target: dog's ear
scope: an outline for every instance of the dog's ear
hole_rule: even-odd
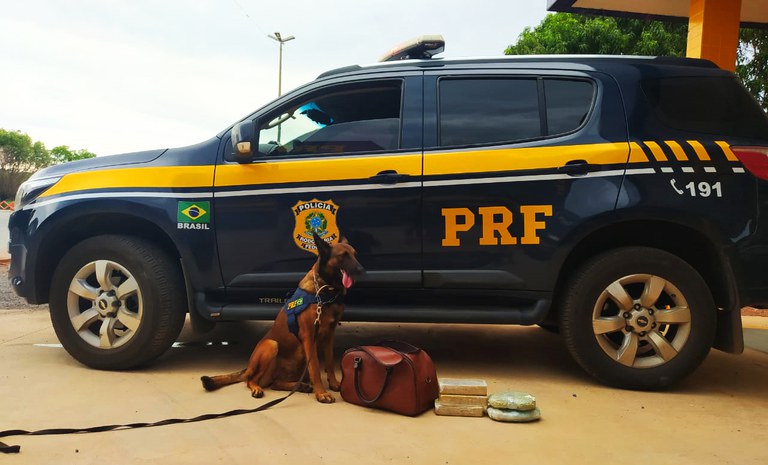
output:
[[[345,244],[349,244],[349,243],[346,237],[342,236],[339,241],[340,243]]]
[[[313,230],[313,235],[314,241],[318,251],[319,256],[327,258],[330,257],[332,246],[325,241],[315,232]]]

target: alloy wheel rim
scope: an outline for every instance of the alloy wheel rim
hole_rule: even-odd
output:
[[[662,365],[676,357],[689,339],[691,327],[691,312],[685,297],[675,285],[661,277],[649,274],[633,274],[618,279],[605,288],[596,301],[592,314],[592,325],[593,333],[601,349],[616,362],[631,368],[650,368]]]
[[[143,314],[143,300],[138,283],[132,274],[123,266],[116,262],[108,260],[97,260],[84,265],[74,276],[70,283],[67,296],[67,308],[70,321],[77,334],[88,344],[97,348],[107,350],[121,347],[134,337],[141,323]]]

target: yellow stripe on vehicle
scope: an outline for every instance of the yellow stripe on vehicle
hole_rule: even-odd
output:
[[[198,188],[203,187],[210,188],[213,182],[214,166],[180,166],[129,168],[118,168],[78,172],[66,175],[53,186],[42,194],[41,198],[70,192],[100,189],[145,188]]]
[[[657,162],[669,161],[668,160],[662,149],[656,142],[652,141],[644,141],[645,144],[650,150]]]
[[[421,176],[421,153],[414,154],[350,157],[317,158],[305,160],[300,159],[286,160],[274,160],[264,163],[222,165],[217,168],[215,184],[219,187],[307,182],[337,181],[344,180],[364,179],[375,175],[384,170],[393,170],[402,175]]]
[[[630,148],[629,163],[633,163],[648,162],[649,159],[643,148],[636,142],[630,142]]]
[[[722,149],[728,161],[739,161],[735,154],[731,151],[730,146],[727,142],[723,141],[716,141],[715,143]]]
[[[706,150],[698,141],[694,140],[688,140],[687,142],[694,150],[698,158],[702,161],[711,161],[711,158]]]
[[[626,164],[629,153],[629,148],[626,142],[620,143],[611,143],[502,149],[425,153],[424,162],[424,176],[452,174],[502,172],[509,171],[554,168],[563,166],[569,161],[582,159],[591,164],[602,165]]]
[[[687,161],[688,157],[685,153],[681,146],[675,141],[669,140],[671,141],[663,141],[668,145],[672,151],[675,157],[679,161]]]

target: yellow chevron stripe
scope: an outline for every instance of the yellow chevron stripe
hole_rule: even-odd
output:
[[[715,143],[722,149],[728,161],[739,161],[738,157],[731,151],[730,146],[727,142],[723,141],[716,141]]]
[[[130,168],[118,168],[78,172],[65,175],[61,180],[42,194],[40,198],[76,191],[112,188],[176,188],[211,187],[213,183],[214,166],[181,166]]]
[[[675,157],[678,161],[687,161],[688,158],[681,146],[675,141],[664,141],[672,150]]]
[[[643,148],[636,142],[630,142],[630,150],[629,163],[649,162],[649,159]]]
[[[701,161],[711,161],[711,158],[706,150],[698,141],[694,140],[688,140],[687,142],[694,150],[696,154]]]
[[[447,152],[435,152],[425,153],[424,160],[424,176],[436,175],[508,171],[553,168],[565,165],[568,161],[582,159],[591,164],[600,164],[605,165],[626,163],[629,155],[628,143],[611,143],[520,148]]]
[[[668,160],[662,149],[656,142],[652,141],[644,141],[645,145],[649,147],[655,159],[660,162],[664,161],[668,161]]]

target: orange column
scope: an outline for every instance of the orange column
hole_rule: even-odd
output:
[[[736,63],[739,31],[741,6],[742,0],[691,0],[690,7],[687,52],[688,57],[709,59],[723,69],[734,71]]]

